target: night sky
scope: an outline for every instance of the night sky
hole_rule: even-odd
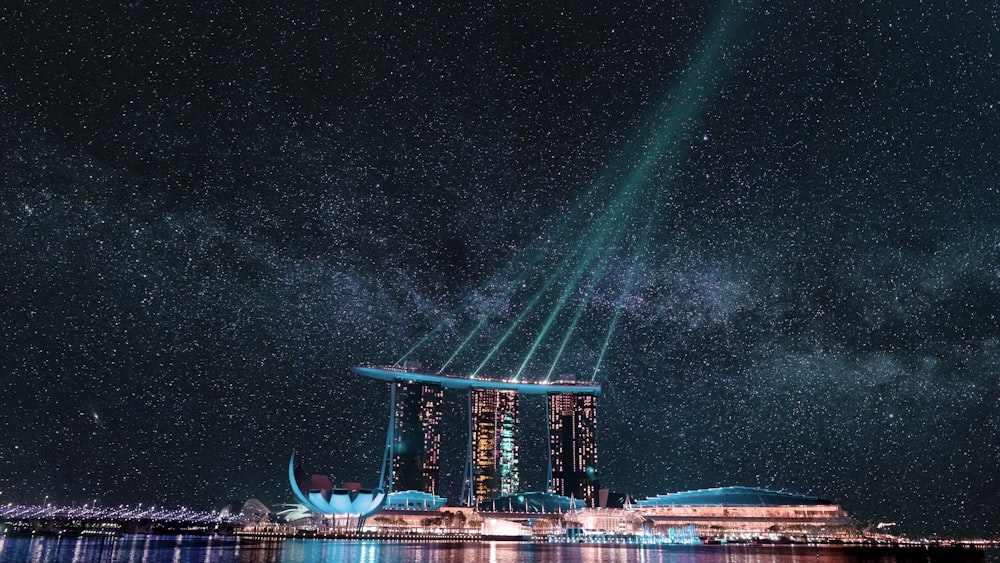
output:
[[[350,374],[353,364],[395,362],[426,336],[410,358],[435,371],[470,337],[447,371],[470,375],[509,331],[482,374],[514,375],[551,315],[551,327],[526,363],[523,378],[569,373],[604,385],[598,408],[601,485],[637,496],[724,485],[760,486],[828,497],[864,522],[892,521],[904,532],[997,536],[1000,523],[1000,9],[996,2],[667,2],[453,3],[460,7],[352,2],[202,3],[139,2],[107,9],[85,3],[15,2],[0,13],[0,502],[129,503],[215,508],[254,496],[271,505],[292,500],[284,472],[291,452],[337,481],[376,482],[386,424],[388,388]],[[522,406],[522,482],[536,491],[544,486],[543,402],[526,397]],[[464,455],[463,395],[447,397],[443,485],[457,498]]]

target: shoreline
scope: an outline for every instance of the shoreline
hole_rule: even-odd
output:
[[[495,536],[462,533],[444,534],[345,532],[337,530],[273,530],[269,531],[237,530],[227,533],[192,529],[134,533],[108,528],[81,528],[69,527],[56,530],[33,530],[26,527],[11,527],[8,522],[0,531],[0,537],[23,538],[74,538],[119,539],[159,541],[169,537],[172,542],[195,543],[277,543],[289,540],[316,540],[342,542],[406,543],[410,544],[429,543],[439,544],[458,543],[491,543],[498,542],[516,544],[645,547],[689,548],[746,547],[799,547],[845,549],[902,550],[924,549],[929,550],[975,550],[1000,549],[1000,540],[973,539],[949,540],[914,540],[905,538],[881,539],[876,538],[800,540],[788,538],[757,538],[739,539],[701,538],[693,542],[670,542],[658,536],[645,536],[629,534],[573,537],[563,536]]]

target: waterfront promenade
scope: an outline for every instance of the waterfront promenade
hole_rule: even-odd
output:
[[[111,535],[131,533],[159,534],[165,533],[212,534],[230,534],[246,525],[249,521],[245,516],[228,514],[215,511],[210,512],[191,510],[184,508],[158,508],[154,506],[68,506],[7,504],[0,507],[0,533],[11,534],[38,534]]]
[[[646,532],[625,534],[563,529],[542,533],[526,533],[519,535],[494,535],[475,528],[451,528],[434,531],[399,526],[380,529],[359,530],[356,526],[332,526],[316,520],[295,524],[270,522],[255,516],[216,511],[198,511],[185,508],[167,508],[152,506],[82,506],[22,505],[8,504],[0,506],[0,535],[120,536],[137,534],[144,535],[234,536],[260,540],[279,539],[327,539],[359,541],[418,542],[462,542],[501,541],[551,543],[631,544],[647,545],[720,543],[690,534],[679,536]],[[770,541],[760,538],[744,541],[731,541],[721,543],[808,543],[814,545],[829,544],[863,546],[996,548],[997,540],[969,539],[914,539],[884,534],[860,534],[852,537],[814,538],[810,541]],[[488,513],[493,516],[517,519],[540,514]]]

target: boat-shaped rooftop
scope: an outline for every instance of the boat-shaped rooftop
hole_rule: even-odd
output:
[[[412,381],[439,385],[451,389],[495,389],[515,391],[521,394],[535,395],[554,394],[587,394],[600,395],[601,385],[593,382],[580,382],[563,380],[544,382],[520,380],[507,380],[483,377],[472,378],[452,375],[424,373],[414,369],[401,366],[357,366],[352,369],[356,374],[374,379],[389,381]]]

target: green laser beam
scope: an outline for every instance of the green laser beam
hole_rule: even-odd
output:
[[[534,306],[544,293],[555,281],[558,277],[552,274],[546,281],[541,290],[534,295],[527,305],[515,319],[509,328],[495,344],[470,376],[470,378],[475,378],[503,345],[505,342],[513,333],[529,312],[533,310]]]
[[[624,236],[624,230],[621,225],[627,225],[629,221],[621,221],[621,217],[629,217],[636,204],[635,200],[641,194],[645,193],[642,187],[648,179],[648,173],[639,174],[633,171],[623,189],[617,192],[608,206],[591,228],[593,238],[585,256],[578,265],[555,305],[540,329],[514,376],[514,380],[519,379],[566,304],[570,295],[576,288],[585,271],[604,244],[609,235],[613,240],[609,247],[613,248]]]
[[[617,300],[614,314],[610,323],[601,347],[592,377],[591,381],[595,380],[603,362],[611,340],[617,325],[624,304],[634,285],[635,273],[641,257],[644,253],[645,244],[648,238],[644,237],[640,244],[640,248],[635,254],[632,265],[627,276],[625,285]],[[648,224],[652,224],[652,214],[650,220]]]
[[[636,177],[634,173],[623,189],[617,191],[605,209],[591,225],[588,231],[592,234],[585,254],[578,264],[568,282],[565,286],[554,307],[550,312],[512,379],[518,380],[552,327],[571,295],[578,285],[588,267],[605,245],[605,241],[611,236],[613,242],[609,245],[612,249],[624,235],[624,229],[615,227],[629,222],[621,220],[622,216],[628,218],[635,207],[635,199],[644,192],[640,189],[645,178]]]
[[[460,344],[436,373],[442,373],[458,356],[461,352],[486,324],[499,307],[522,283],[533,266],[546,255],[544,246],[535,251],[530,260],[521,267],[520,273],[514,281],[509,285],[502,298],[495,301],[493,306],[482,316],[473,329]],[[573,207],[569,213],[561,215],[560,225],[556,230],[560,233],[580,215],[589,208],[586,203],[595,198],[601,184],[599,181],[590,186],[586,193]],[[484,365],[480,364],[471,377],[475,377]],[[486,361],[494,354],[493,350]],[[516,260],[510,264],[521,263]]]
[[[675,169],[684,148],[681,144],[684,125],[697,113],[710,86],[718,80],[720,74],[713,72],[714,65],[733,30],[734,11],[732,4],[721,12],[695,61],[674,86],[672,94],[654,114],[653,123],[644,143],[635,151],[625,151],[625,155],[639,153],[639,162],[630,169],[622,183],[623,188],[612,192],[610,199],[589,208],[590,203],[597,200],[598,186],[604,185],[619,168],[609,167],[569,215],[575,216],[583,209],[604,208],[591,223],[572,250],[568,252],[470,376],[475,378],[491,360],[563,273],[572,256],[583,253],[553,309],[549,314],[515,375],[515,379],[521,375],[578,285],[586,269],[600,252],[616,221],[624,217],[631,218],[637,206],[636,197],[647,192],[649,182],[658,165],[671,172]],[[656,203],[651,209],[627,276],[625,286],[616,303],[616,308],[605,337],[594,373],[595,379],[603,362],[626,300],[634,287],[641,260],[651,237],[651,230],[665,190],[656,191]],[[484,316],[443,367],[442,371],[481,329],[496,309]],[[582,313],[578,310],[570,324],[571,329],[564,334],[557,361]],[[567,216],[555,232],[562,234],[572,222]],[[619,241],[622,234],[620,229],[611,238]],[[667,162],[663,162],[664,155],[671,156]]]
[[[554,283],[560,279],[560,275],[564,267],[571,262],[578,250],[575,248],[563,256],[557,265],[546,279],[542,287],[536,292],[528,303],[510,325],[507,330],[495,344],[470,376],[470,378],[475,378],[514,332],[527,315],[534,310],[535,305]]]
[[[648,215],[629,269],[625,284],[616,302],[615,311],[602,344],[591,380],[595,380],[605,357],[626,299],[634,286],[637,269],[652,237],[652,230],[655,223],[656,213],[662,201],[665,191],[661,190],[657,193],[657,197]]]
[[[597,274],[591,278],[584,296],[578,304],[570,323],[562,338],[561,342],[545,378],[545,382],[549,382],[564,352],[577,325],[583,314],[589,305],[591,298],[599,280],[602,278],[609,261],[606,257],[603,261]]]
[[[664,108],[666,116],[655,129],[650,145],[639,165],[629,176],[629,182],[645,182],[656,164],[667,150],[671,143],[679,143],[682,125],[695,115],[701,105],[700,96],[714,82],[718,80],[718,74],[711,72],[724,44],[734,31],[732,5],[727,9],[723,9],[716,23],[694,65],[689,68],[675,89],[675,98],[679,98],[679,103]],[[638,266],[651,236],[652,226],[664,192],[660,190],[657,194],[657,202],[650,214],[622,292],[617,301],[615,311],[604,339],[592,377],[594,381],[603,362],[626,300],[634,285]],[[674,170],[680,156],[680,151],[676,151],[667,169]]]
[[[563,308],[585,273],[586,269],[595,257],[610,233],[610,226],[605,222],[598,231],[598,235],[592,242],[586,254],[577,266],[555,305],[549,314],[515,374],[513,379],[517,381],[551,328]],[[620,231],[618,237],[622,236]]]
[[[487,311],[480,319],[476,325],[447,360],[440,368],[437,373],[441,374],[455,359],[472,339],[479,332],[500,306],[516,289],[523,281],[529,271],[526,267],[521,273],[507,288],[501,296],[495,299]]]
[[[539,300],[560,277],[564,269],[572,260],[574,256],[584,250],[584,238],[581,242],[562,258],[560,262],[525,307],[475,370],[470,377],[475,378],[506,342],[529,313],[533,311]],[[622,205],[621,199],[626,196],[635,196],[627,192],[618,192],[602,214],[591,224],[590,231],[597,230],[597,235],[586,250],[586,253],[575,270],[574,275],[564,292],[564,299],[566,293],[572,290],[576,282],[606,237],[610,228],[609,217],[614,217],[616,212]],[[528,355],[529,359],[547,331],[555,315],[550,315],[545,328]],[[524,369],[525,362],[517,372],[516,379]],[[555,313],[557,314],[562,305],[558,305]]]
[[[441,331],[443,324],[440,324],[423,337],[400,357],[395,363],[394,365],[399,365],[416,350],[434,335]]]

